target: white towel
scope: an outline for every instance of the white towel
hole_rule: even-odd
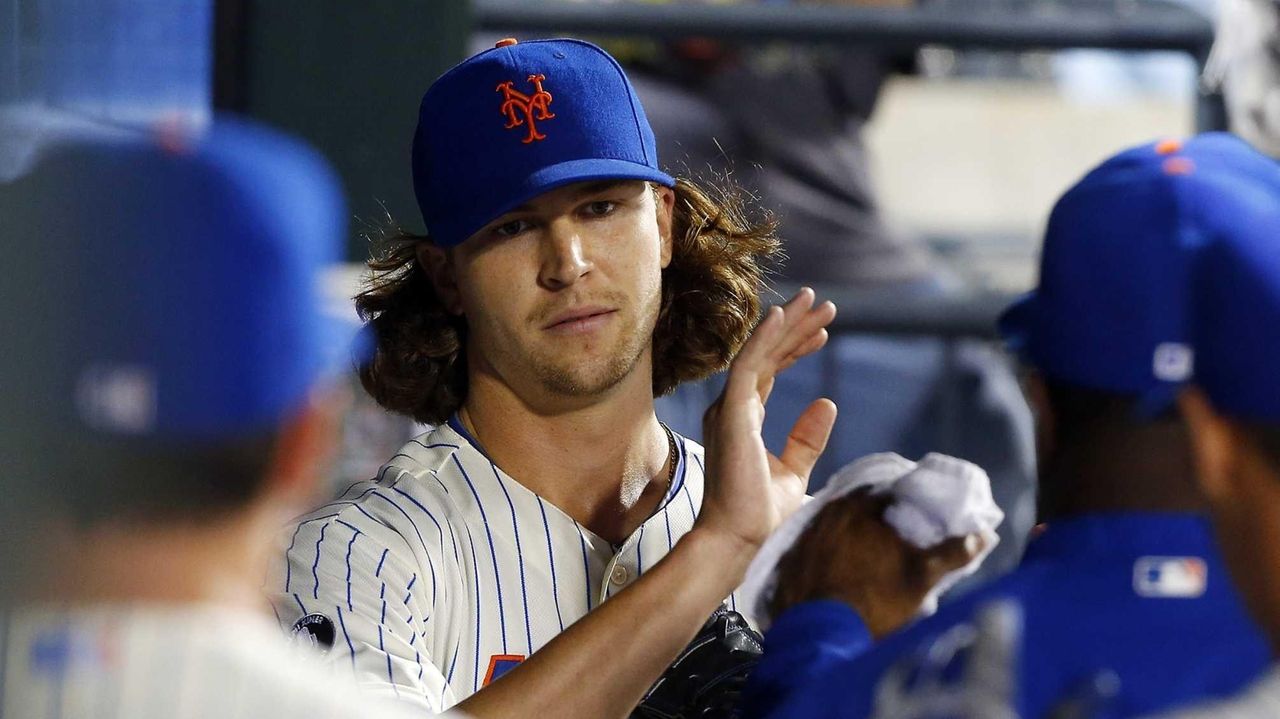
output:
[[[802,506],[772,534],[748,569],[746,579],[738,591],[739,607],[762,632],[769,624],[767,607],[774,593],[778,563],[825,505],[863,487],[870,487],[874,494],[891,493],[895,502],[886,510],[885,519],[903,539],[922,549],[931,547],[948,538],[977,534],[984,540],[982,549],[968,564],[947,574],[929,593],[922,606],[921,615],[931,614],[936,610],[938,597],[962,578],[974,572],[1000,541],[994,530],[1005,517],[992,498],[989,479],[984,470],[970,462],[931,452],[917,464],[894,453],[880,453],[861,458],[837,471],[824,488]]]

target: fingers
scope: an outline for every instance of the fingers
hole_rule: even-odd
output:
[[[985,543],[979,534],[971,534],[966,536],[950,538],[924,551],[924,580],[930,588],[941,580],[945,575],[966,565],[981,551]]]
[[[828,399],[819,399],[810,404],[795,422],[789,434],[780,459],[790,470],[807,483],[812,468],[824,450],[831,434],[837,414],[837,406]]]
[[[811,342],[815,335],[820,332],[833,321],[836,314],[835,305],[828,300],[814,306],[815,296],[813,289],[803,288],[784,307],[787,331],[777,344],[771,357],[776,365],[782,365],[790,358],[792,362],[807,353],[799,351]]]
[[[778,368],[778,372],[785,370],[792,366],[797,361],[801,358],[817,351],[823,347],[829,341],[829,334],[824,327],[810,337],[808,341],[793,353],[782,361]]]
[[[826,326],[835,318],[836,308],[829,300],[814,307],[815,295],[811,288],[803,288],[782,307],[771,307],[733,361],[728,382],[739,392],[754,390],[762,402],[767,401],[777,373],[793,364],[797,360],[820,349],[827,341]],[[727,385],[726,396],[735,399],[746,399],[735,395]]]

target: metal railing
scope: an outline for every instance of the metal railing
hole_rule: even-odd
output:
[[[1083,48],[1141,51],[1167,50],[1186,53],[1202,68],[1212,45],[1214,32],[1209,19],[1183,6],[1158,2],[1103,4],[1037,3],[1019,11],[992,5],[937,3],[920,7],[895,8],[794,4],[785,5],[757,4],[712,5],[696,4],[581,3],[559,0],[474,0],[473,16],[477,29],[485,31],[515,31],[667,39],[702,37],[732,42],[782,42],[816,45],[840,44],[897,51],[933,45],[956,48],[1017,51]],[[1221,96],[1197,90],[1196,125],[1201,131],[1226,127]]]

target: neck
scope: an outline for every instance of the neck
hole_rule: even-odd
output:
[[[517,395],[511,388],[490,375],[473,374],[469,395],[458,416],[467,430],[495,464],[509,476],[554,505],[594,533],[615,544],[621,543],[653,513],[665,495],[670,471],[668,438],[655,416],[649,361],[644,361],[621,382],[597,397],[577,397],[551,402],[531,402]]]
[[[1268,636],[1274,655],[1280,659],[1280,471],[1261,456],[1251,451],[1242,451],[1237,445],[1237,454],[1230,470],[1231,478],[1227,482],[1230,488],[1217,494],[1212,503],[1214,529],[1233,580],[1252,615]]]
[[[1096,432],[1063,446],[1042,460],[1039,476],[1039,512],[1041,521],[1097,512],[1207,512],[1207,505],[1196,484],[1186,431],[1180,422],[1168,422],[1110,432]]]
[[[115,522],[84,528],[58,527],[45,536],[53,539],[48,546],[49,571],[47,581],[33,590],[32,600],[74,604],[129,603],[187,604],[212,604],[254,611],[265,610],[259,587],[271,546],[272,531],[279,526],[257,517],[239,515],[207,521]]]

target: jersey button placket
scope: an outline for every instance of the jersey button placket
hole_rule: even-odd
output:
[[[621,588],[627,584],[631,577],[631,573],[626,566],[617,563],[610,574],[610,583],[617,588]]]

